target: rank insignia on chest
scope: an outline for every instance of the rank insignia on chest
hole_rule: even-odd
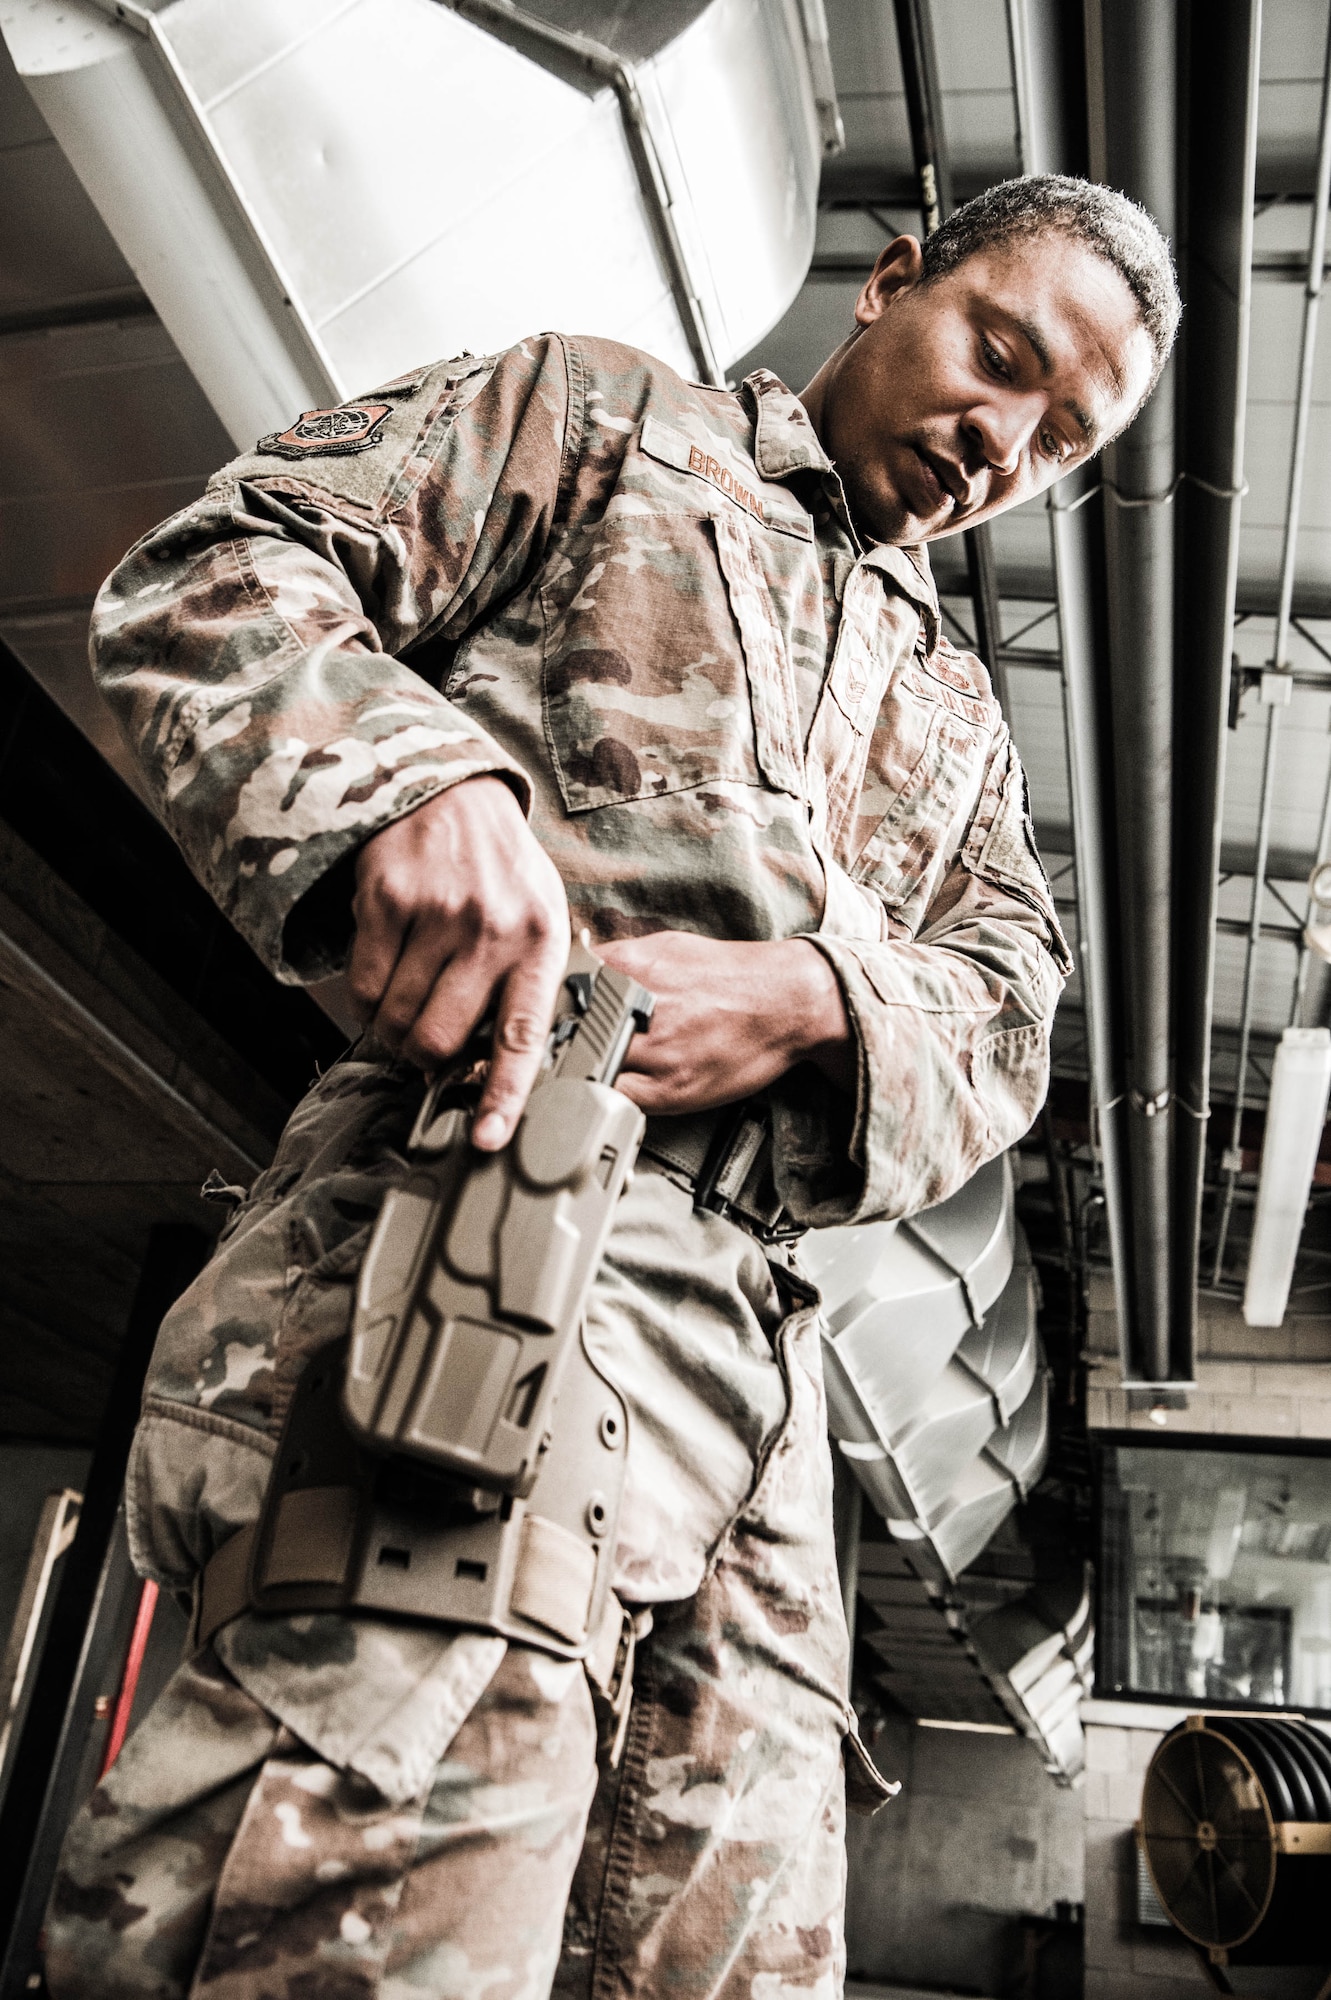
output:
[[[284,432],[260,438],[257,449],[263,452],[290,457],[351,453],[363,450],[374,444],[392,405],[368,403],[307,411]]]

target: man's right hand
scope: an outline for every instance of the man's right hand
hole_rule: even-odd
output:
[[[359,853],[353,910],[356,926],[346,982],[358,1015],[386,1047],[428,1071],[455,1057],[493,1002],[496,1013],[494,1054],[471,1136],[481,1151],[499,1150],[511,1137],[537,1074],[568,957],[570,935],[567,904],[560,876],[531,832],[511,788],[496,777],[464,779],[371,837]]]

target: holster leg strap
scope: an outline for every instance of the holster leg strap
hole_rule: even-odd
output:
[[[193,1652],[207,1645],[220,1629],[250,1608],[249,1575],[252,1552],[257,1534],[257,1524],[251,1524],[230,1537],[215,1553],[196,1580],[189,1644]]]
[[[194,1651],[207,1644],[221,1628],[251,1608],[250,1571],[258,1524],[252,1524],[234,1534],[215,1553],[197,1580],[190,1643]],[[631,1697],[635,1643],[651,1629],[652,1615],[649,1608],[630,1613],[613,1591],[607,1593],[603,1615],[585,1650],[584,1665],[591,1684],[607,1701],[616,1717],[626,1718]],[[363,1608],[353,1602],[341,1606],[348,1612]],[[551,1581],[559,1581],[561,1572],[556,1568]],[[537,1639],[524,1639],[524,1643],[540,1645]],[[381,1605],[365,1608],[382,1613]]]

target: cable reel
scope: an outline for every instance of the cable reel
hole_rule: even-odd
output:
[[[1229,1962],[1268,1965],[1321,1964],[1331,1958],[1331,1741],[1300,1718],[1266,1715],[1196,1714],[1162,1739],[1146,1772],[1138,1835],[1154,1888],[1173,1925],[1216,1966]]]

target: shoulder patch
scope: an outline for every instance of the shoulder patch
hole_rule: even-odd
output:
[[[391,412],[390,404],[366,402],[304,412],[285,432],[264,436],[255,447],[259,452],[297,458],[314,455],[347,454],[367,449],[375,442],[385,419]]]

